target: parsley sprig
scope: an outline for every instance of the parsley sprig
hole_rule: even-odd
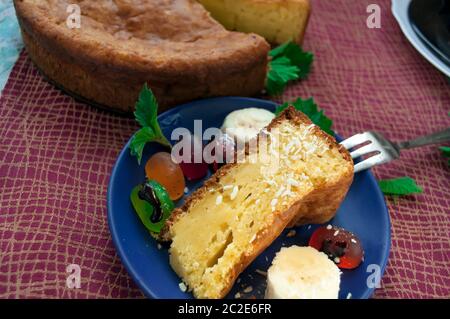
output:
[[[277,115],[279,114],[290,105],[294,106],[298,110],[302,112],[309,117],[312,122],[318,126],[324,131],[329,134],[333,136],[335,134],[332,128],[333,121],[324,114],[324,111],[319,109],[317,105],[314,101],[312,97],[305,100],[299,98],[295,101],[291,103],[285,103],[277,107],[275,113]]]
[[[293,42],[288,42],[275,48],[269,52],[269,55],[272,59],[269,64],[269,71],[267,76],[266,87],[267,93],[270,95],[274,95],[282,93],[289,82],[294,80],[306,78],[310,71],[310,68],[314,58],[313,53],[303,51],[300,46]]]
[[[418,194],[423,192],[422,188],[416,184],[415,180],[407,176],[403,177],[395,178],[391,179],[387,179],[378,181],[379,186],[382,191],[385,195],[407,195]]]
[[[156,142],[161,144],[170,148],[171,144],[166,138],[162,132],[157,119],[158,104],[154,95],[150,88],[145,84],[141,91],[137,102],[136,102],[134,114],[136,121],[143,127],[135,133],[130,144],[130,151],[132,156],[136,156],[138,163],[141,164],[142,154],[146,143],[151,142]]]

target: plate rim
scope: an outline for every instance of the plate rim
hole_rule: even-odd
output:
[[[115,219],[112,212],[112,195],[114,186],[113,182],[119,168],[119,162],[121,162],[129,148],[133,134],[118,154],[109,178],[107,193],[107,219],[109,229],[113,243],[121,262],[134,282],[145,296],[151,299],[157,299],[157,295],[150,286],[146,285],[144,280],[140,278],[126,254],[117,233]],[[391,250],[392,226],[388,207],[385,198],[377,184],[376,179],[371,170],[366,170],[371,183],[375,184],[376,191],[374,195],[378,201],[382,201],[386,216],[388,235],[386,239],[387,243],[385,252],[383,255],[383,261],[381,265],[381,273],[380,284],[384,274],[388,263]],[[240,102],[246,102],[250,101],[275,107],[280,104],[269,100],[247,97],[230,96],[228,97],[218,97],[202,99],[182,104],[158,114],[158,118],[163,115],[167,116],[173,113],[177,113],[180,109],[201,103],[207,103],[212,101],[229,100]],[[372,296],[376,288],[374,287],[366,290],[360,299],[367,299]]]

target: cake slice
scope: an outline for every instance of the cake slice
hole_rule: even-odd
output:
[[[353,163],[349,153],[330,136],[314,125],[304,114],[290,107],[273,120],[270,125],[259,134],[257,138],[268,137],[267,145],[262,144],[252,150],[247,146],[246,161],[223,166],[206,183],[187,199],[184,205],[173,212],[161,233],[161,240],[172,241],[170,249],[170,264],[197,298],[222,298],[228,293],[239,274],[267,247],[278,237],[285,227],[291,224],[306,222],[324,222],[331,219],[350,185],[353,177]],[[253,160],[267,149],[270,160]]]
[[[301,45],[307,25],[310,13],[310,5],[309,0],[205,0],[199,0],[211,14],[216,19],[228,29],[247,33],[252,32],[259,34],[272,44],[280,44],[289,41],[295,41]]]

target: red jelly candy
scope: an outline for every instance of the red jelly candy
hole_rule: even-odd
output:
[[[328,257],[336,263],[339,268],[344,269],[353,269],[359,266],[363,259],[364,253],[360,240],[352,233],[344,229],[329,225],[317,229],[312,235],[309,242],[309,246],[313,247],[320,251],[324,252]]]
[[[208,165],[203,159],[203,146],[200,141],[192,136],[189,137],[191,143],[190,152],[190,156],[185,160],[181,160],[180,164],[179,164],[184,175],[189,181],[197,180],[202,178],[206,176],[208,171]],[[184,157],[184,150],[179,151],[181,156]],[[184,141],[180,141],[179,143],[184,143]],[[186,143],[190,143],[187,140]]]

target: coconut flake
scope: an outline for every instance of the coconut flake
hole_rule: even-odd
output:
[[[216,199],[216,205],[220,205],[221,204],[223,200],[223,196],[222,195],[218,195]]]
[[[233,200],[237,197],[238,191],[239,190],[238,186],[234,186],[232,191],[230,195],[230,199]]]
[[[179,284],[179,288],[182,292],[186,292],[187,291],[187,287],[184,282],[180,282]]]

